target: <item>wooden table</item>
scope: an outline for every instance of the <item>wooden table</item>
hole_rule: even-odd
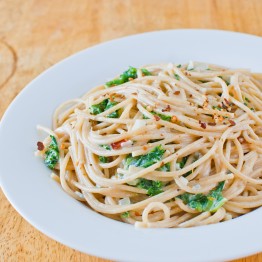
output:
[[[262,0],[256,0],[142,0],[38,0],[9,0],[0,2],[0,116],[1,117],[12,100],[25,86],[29,82],[44,70],[67,56],[85,48],[107,40],[133,34],[156,30],[182,28],[206,28],[230,30],[248,33],[262,36]],[[58,243],[39,232],[30,225],[14,210],[5,197],[0,191],[0,261],[107,261],[86,255]],[[262,252],[261,254],[238,260],[243,262],[262,261]]]

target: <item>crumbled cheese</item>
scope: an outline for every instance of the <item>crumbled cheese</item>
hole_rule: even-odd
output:
[[[60,177],[54,173],[51,173],[50,177],[57,182],[60,183]]]
[[[128,169],[129,173],[125,174],[123,178],[127,178],[135,173],[136,173],[142,170],[143,169],[142,167],[138,167],[130,165]],[[136,186],[138,184],[139,180],[140,179],[135,179],[126,183],[133,186]]]
[[[199,72],[204,71],[209,69],[209,68],[208,64],[204,63],[189,61],[189,63],[187,67],[187,70],[195,70]]]
[[[187,67],[187,70],[193,70],[194,68],[194,62],[193,61],[189,61],[189,63]]]
[[[83,194],[78,191],[75,191],[75,194],[81,198],[84,198]]]
[[[127,182],[128,185],[135,186],[139,183],[139,179],[137,179]]]
[[[174,67],[172,63],[168,63],[167,65],[167,69],[173,69],[173,67]]]
[[[130,173],[135,173],[140,171],[144,169],[143,167],[139,167],[131,165],[130,164],[129,169]]]
[[[195,70],[198,71],[204,71],[208,69],[209,69],[209,68],[208,64],[204,63],[199,63],[195,62]]]
[[[146,126],[146,121],[145,121],[141,119],[137,119],[136,121],[135,119],[135,123],[133,127],[132,126],[132,131],[134,131],[142,127]]]
[[[184,177],[182,175],[180,178],[181,183],[184,183],[182,184],[187,185],[189,181]]]
[[[130,199],[129,197],[125,197],[127,198],[120,199],[118,202],[118,204],[122,206],[123,205],[127,205],[131,204]]]
[[[176,170],[180,170],[181,169],[180,164],[181,163],[176,163]]]
[[[201,189],[201,185],[200,184],[196,184],[191,188],[194,190],[200,190]]]
[[[127,140],[129,141],[123,142],[121,144],[122,149],[123,148],[127,147],[131,147],[133,143],[132,140]]]

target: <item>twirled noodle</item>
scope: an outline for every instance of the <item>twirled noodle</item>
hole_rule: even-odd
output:
[[[37,127],[50,135],[42,142],[38,142],[38,155],[44,158],[46,163],[53,171],[51,177],[55,179],[69,195],[108,217],[141,227],[188,227],[210,224],[228,220],[249,212],[262,205],[262,93],[261,74],[253,74],[246,70],[232,69],[200,63],[191,62],[185,65],[163,64],[146,66],[142,69],[130,68],[117,78],[91,90],[81,98],[68,101],[59,106],[53,116],[53,130],[43,127]]]

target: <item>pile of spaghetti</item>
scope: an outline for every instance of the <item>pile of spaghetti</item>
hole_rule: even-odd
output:
[[[138,227],[189,227],[216,223],[231,219],[247,213],[262,205],[262,92],[261,75],[251,73],[247,70],[233,70],[214,65],[194,62],[183,65],[165,64],[152,65],[139,68],[130,67],[118,77],[100,86],[93,88],[81,98],[68,101],[58,107],[53,116],[53,129],[37,127],[49,133],[45,140],[37,143],[38,147],[37,155],[41,156],[47,166],[53,170],[51,177],[57,180],[68,194],[100,213],[111,218],[133,224]]]

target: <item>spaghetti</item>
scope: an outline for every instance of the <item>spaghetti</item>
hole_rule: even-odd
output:
[[[38,155],[44,158],[46,165],[55,171],[51,175],[70,196],[86,204],[96,211],[111,218],[133,224],[137,227],[189,227],[216,223],[234,218],[247,213],[262,205],[262,85],[259,79],[261,75],[253,74],[246,70],[235,70],[213,65],[193,62],[184,65],[164,64],[152,65],[139,69],[131,67],[117,78],[91,90],[81,98],[68,101],[57,108],[53,115],[53,130],[38,126],[50,135],[42,142],[38,142]]]

